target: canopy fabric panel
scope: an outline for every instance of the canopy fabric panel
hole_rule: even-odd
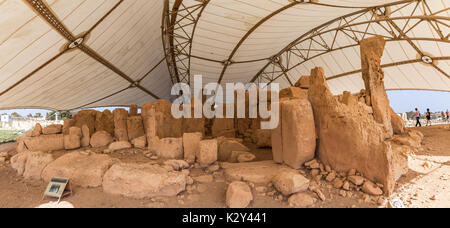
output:
[[[5,0],[0,3],[0,109],[23,108],[43,108],[63,111],[106,106],[122,106],[152,102],[158,99],[172,99],[171,87],[174,83],[183,82],[192,84],[193,75],[203,75],[203,83],[227,83],[242,82],[279,83],[281,88],[289,87],[302,76],[309,75],[312,68],[319,66],[324,68],[332,93],[338,94],[344,91],[359,92],[364,86],[361,76],[360,40],[377,35],[383,36],[387,42],[382,62],[386,78],[385,83],[388,90],[416,89],[421,90],[450,91],[450,29],[449,0],[307,0],[303,1],[285,0],[103,0]]]
[[[164,50],[161,44],[161,29],[163,5],[162,1],[132,0],[17,0],[17,1],[0,1],[0,27],[2,31],[0,37],[0,108],[44,108],[63,111],[95,106],[117,106],[149,102],[162,98],[170,98],[171,83],[168,83],[169,74],[164,62]]]

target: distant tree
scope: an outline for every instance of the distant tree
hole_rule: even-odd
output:
[[[13,112],[11,115],[12,117],[17,118],[21,118],[22,116],[16,112]]]
[[[33,115],[31,113],[26,116],[29,118],[33,118]]]
[[[34,117],[37,118],[41,118],[42,116],[42,114],[40,113],[36,113]]]

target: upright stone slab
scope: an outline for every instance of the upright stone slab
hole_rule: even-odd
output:
[[[127,141],[129,140],[128,136],[127,125],[128,112],[124,109],[115,109],[113,112],[114,117],[114,121],[115,131],[114,129],[116,139],[119,141]]]
[[[362,75],[365,83],[366,91],[371,101],[371,105],[373,108],[373,115],[377,123],[382,124],[386,133],[385,137],[390,139],[393,135],[393,130],[391,122],[391,112],[390,103],[384,85],[384,73],[381,64],[381,58],[383,54],[386,42],[382,36],[376,36],[361,41],[360,44],[362,64]]]
[[[282,106],[282,102],[287,99],[281,99],[279,100],[281,101],[276,104],[279,105],[279,122],[277,128],[274,129],[270,132],[272,132],[271,136],[272,144],[272,148],[273,160],[277,163],[282,164],[283,162],[283,147],[282,126],[282,112],[283,114]]]
[[[309,101],[305,99],[294,99],[282,103],[282,141],[283,145],[282,148],[283,160],[286,164],[295,169],[301,168],[304,163],[315,158],[316,142],[316,132],[312,107]]]
[[[105,131],[112,135],[114,135],[114,118],[113,113],[109,110],[108,109],[101,112],[97,112],[96,114],[95,131]]]
[[[88,147],[90,144],[90,133],[89,129],[87,125],[83,125],[81,130],[82,130],[81,146],[84,147]]]
[[[158,100],[156,104],[156,130],[158,138],[180,138],[183,136],[182,131],[182,127],[183,119],[175,119],[172,115],[171,109],[172,107],[172,102],[165,100]]]
[[[127,118],[127,129],[128,137],[129,141],[133,141],[132,140],[140,137],[145,135],[142,118],[140,115],[136,115]]]
[[[193,99],[190,104],[191,108],[191,118],[183,118],[182,123],[183,133],[197,133],[199,132],[203,134],[201,135],[205,135],[205,119],[203,114],[201,118],[195,118],[195,107],[199,107],[197,108],[203,110],[203,105],[201,100],[197,100]]]
[[[217,156],[218,148],[218,144],[217,140],[213,139],[214,140],[204,140],[199,143],[199,149],[196,155],[197,162],[203,167],[207,167],[211,165],[215,162],[216,162],[218,158]]]
[[[130,106],[129,116],[131,116],[129,117],[136,116],[138,115],[138,105],[134,104],[133,104],[131,105]]]
[[[393,155],[391,147],[385,141],[385,129],[375,121],[372,115],[368,114],[366,110],[359,105],[354,105],[350,106],[340,103],[333,95],[328,87],[325,76],[321,68],[312,69],[311,80],[312,84],[309,93],[309,98],[314,110],[314,116],[319,135],[319,145],[318,149],[319,157],[323,164],[328,165],[334,170],[338,172],[347,172],[352,169],[356,169],[365,177],[372,181],[376,181],[384,185],[386,193],[390,193],[394,189],[395,183],[395,178],[392,165],[393,159]]]
[[[64,119],[64,123],[62,131],[64,135],[68,135],[70,133],[69,129],[75,125],[75,120],[73,119]]]
[[[74,126],[78,127],[81,129],[83,125],[87,125],[89,128],[90,133],[91,135],[95,133],[95,122],[97,114],[97,111],[93,110],[85,110],[78,112],[74,117]]]
[[[186,161],[191,164],[196,162],[196,154],[200,149],[200,142],[203,138],[203,134],[201,133],[184,133],[183,138],[184,157],[185,161]]]
[[[144,131],[147,137],[147,140],[150,141],[149,139],[157,136],[156,127],[156,105],[153,103],[146,103],[142,108],[141,116],[142,116]]]

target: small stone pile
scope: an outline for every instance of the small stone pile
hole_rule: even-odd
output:
[[[306,163],[305,164],[306,169],[309,170],[311,178],[311,184],[309,189],[314,192],[324,201],[324,196],[320,191],[318,187],[321,181],[325,181],[339,191],[339,195],[343,197],[348,197],[350,198],[356,194],[361,193],[365,201],[370,200],[370,196],[374,197],[378,197],[376,203],[381,204],[380,200],[384,193],[382,189],[385,187],[381,184],[377,183],[376,184],[364,177],[356,169],[352,169],[345,173],[339,173],[331,169],[330,165],[325,165],[317,160],[313,160]]]

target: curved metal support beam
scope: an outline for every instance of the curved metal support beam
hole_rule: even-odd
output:
[[[259,27],[267,21],[273,17],[286,10],[302,3],[305,3],[303,2],[304,1],[300,2],[295,1],[275,11],[264,18],[262,19],[249,30],[241,39],[235,47],[231,53],[228,59],[224,62],[223,63],[224,66],[220,75],[218,82],[220,85],[226,72],[228,67],[232,64],[233,64],[233,60],[232,60],[234,56],[238,50],[248,37]]]
[[[85,33],[81,37],[77,37],[70,32],[52,11],[50,7],[48,7],[44,1],[40,0],[22,0],[26,3],[43,19],[48,22],[51,27],[59,33],[70,43],[65,50],[55,56],[38,68],[32,72],[15,84],[6,90],[0,93],[0,96],[3,95],[26,80],[32,76],[47,65],[55,60],[64,54],[70,49],[77,48],[117,74],[124,79],[130,83],[130,88],[134,87],[138,88],[146,93],[156,99],[160,99],[159,97],[139,84],[140,81],[135,81],[130,77],[123,72],[118,68],[96,52],[88,46],[82,43],[83,41],[79,41],[80,38],[84,38],[88,36],[91,31],[93,30],[121,4],[123,0],[120,1],[115,5],[94,25]]]
[[[426,5],[426,0],[408,0],[365,9],[328,22],[318,27],[303,35],[290,44],[276,55],[273,59],[278,59],[281,61],[275,64],[273,61],[267,63],[255,76],[252,80],[252,82],[263,79],[267,80],[269,84],[281,77],[291,70],[313,59],[329,53],[335,51],[358,46],[360,41],[368,36],[377,35],[369,32],[372,25],[378,28],[384,30],[387,35],[383,35],[388,42],[397,41],[406,41],[417,51],[420,56],[424,56],[424,53],[414,44],[414,40],[443,42],[450,43],[448,36],[444,36],[439,28],[439,24],[446,25],[443,21],[450,21],[448,17],[437,16],[430,10],[428,12],[424,10],[423,15],[417,16],[416,14],[419,3]],[[439,39],[435,38],[430,34],[430,37],[412,38],[406,35],[421,23],[429,23],[430,27],[434,28],[437,34],[441,34]],[[416,6],[408,16],[389,17],[393,14],[416,2]],[[350,38],[353,43],[345,46],[338,46],[336,42],[338,35],[342,35]],[[381,9],[385,7],[389,7],[395,5],[399,7],[388,15],[383,15]],[[394,23],[399,20],[406,21],[405,25],[401,28]],[[371,19],[363,21],[356,21],[365,16]],[[324,38],[327,34],[328,38],[333,37],[332,40]],[[329,27],[336,24],[339,24],[334,27]],[[268,66],[276,65],[272,67]]]
[[[192,46],[197,25],[203,12],[210,1],[211,0],[200,0],[190,5],[183,4],[183,0],[176,0],[171,9],[170,7],[169,0],[165,0],[163,14],[161,30],[162,28],[162,39],[166,60],[172,83],[184,82],[185,83],[190,84],[190,73]]]

